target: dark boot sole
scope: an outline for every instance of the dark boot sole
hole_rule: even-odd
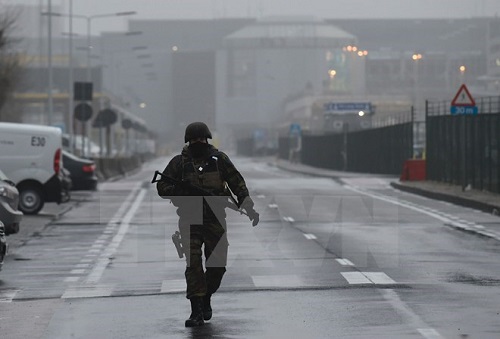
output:
[[[189,320],[189,319],[185,321],[185,327],[197,327],[205,325],[203,320],[195,321],[197,320]]]

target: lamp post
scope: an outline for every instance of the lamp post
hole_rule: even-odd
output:
[[[414,61],[414,65],[413,69],[414,73],[414,106],[416,110],[417,114],[421,114],[420,110],[420,106],[419,102],[420,100],[419,96],[420,92],[419,77],[419,65],[420,61],[423,57],[422,54],[418,53],[414,53],[412,56],[412,60]]]
[[[87,15],[72,14],[72,0],[70,0],[69,6],[70,10],[68,15],[51,11],[50,0],[49,1],[49,5],[48,12],[40,13],[43,15],[47,15],[49,18],[49,124],[51,120],[52,108],[52,89],[51,54],[51,26],[50,22],[52,16],[65,17],[69,17],[70,29],[70,52],[69,56],[70,60],[70,82],[68,92],[70,97],[69,101],[70,107],[69,106],[70,115],[73,108],[72,91],[73,74],[72,53],[72,19],[74,18],[85,19],[87,23],[87,51],[86,74],[87,82],[92,82],[91,67],[91,51],[92,47],[91,42],[91,24],[93,19],[133,15],[137,13],[134,11],[121,12],[106,14],[100,14],[87,16]],[[69,119],[70,123],[73,119]]]

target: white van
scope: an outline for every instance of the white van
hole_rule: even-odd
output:
[[[45,202],[63,202],[69,198],[69,194],[63,184],[62,163],[62,133],[59,128],[47,126],[0,122],[0,169],[15,183],[19,193],[19,210],[26,214],[37,214],[43,207]]]

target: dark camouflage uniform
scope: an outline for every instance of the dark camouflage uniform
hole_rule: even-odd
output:
[[[186,253],[186,267],[185,274],[187,285],[187,298],[202,296],[215,293],[219,287],[223,276],[226,270],[228,243],[227,239],[224,207],[229,193],[227,185],[237,197],[239,203],[250,197],[244,179],[232,163],[227,155],[210,145],[209,156],[199,160],[194,160],[191,156],[187,145],[180,155],[174,156],[162,173],[179,181],[184,181],[217,195],[205,197],[196,196],[188,189],[163,181],[157,183],[158,194],[164,198],[171,199],[172,203],[177,207],[182,243]],[[202,253],[202,247],[204,243],[205,264],[206,272],[203,268]]]

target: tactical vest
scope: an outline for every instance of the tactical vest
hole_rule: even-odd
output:
[[[182,180],[186,181],[192,184],[210,192],[216,195],[228,195],[226,184],[221,175],[218,164],[218,152],[216,151],[211,153],[208,157],[200,161],[194,161],[194,159],[186,154],[183,154],[182,159]]]

